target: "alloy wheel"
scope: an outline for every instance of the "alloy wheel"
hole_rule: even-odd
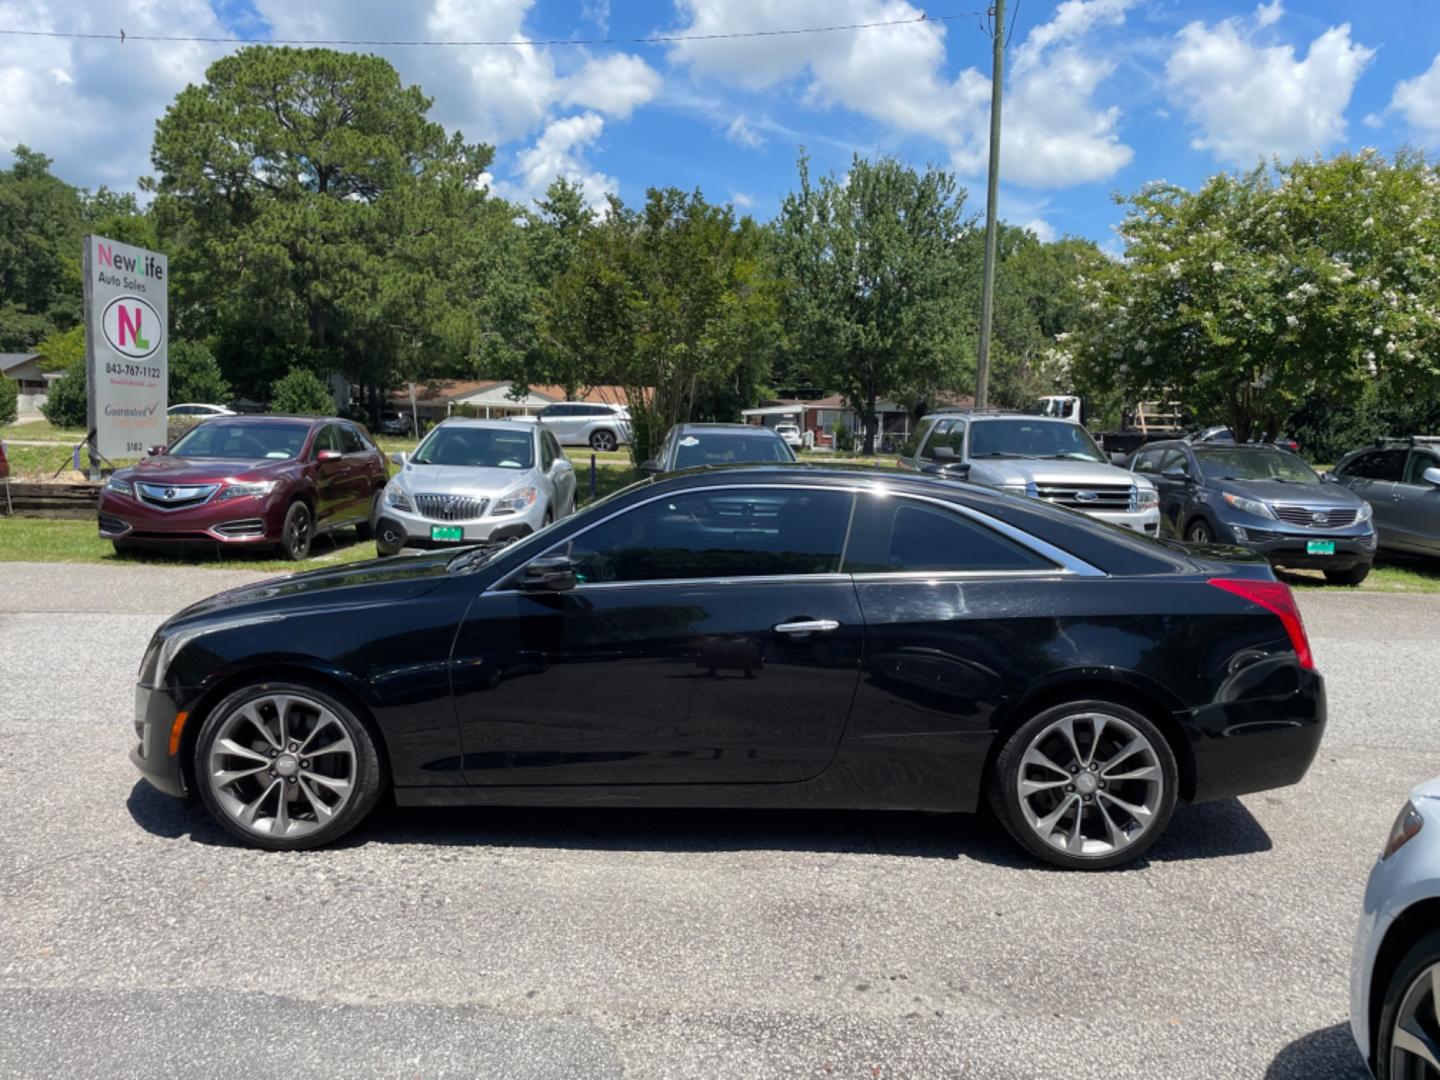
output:
[[[1190,527],[1188,538],[1191,542],[1200,544],[1209,543],[1211,539],[1208,527],[1202,522],[1197,522]]]
[[[1440,960],[1420,971],[1407,989],[1397,1012],[1392,1033],[1389,1077],[1393,1080],[1436,1080],[1440,1075]]]
[[[613,433],[606,431],[600,431],[593,434],[590,441],[593,448],[600,451],[611,451],[615,449],[617,445],[617,440]]]
[[[1132,846],[1149,830],[1164,802],[1164,772],[1153,744],[1136,727],[1119,717],[1093,712],[1065,715],[1042,729],[1027,745],[1015,780],[1024,822],[1042,842],[1076,858],[1104,858]]]
[[[285,542],[287,553],[291,559],[297,560],[302,559],[308,554],[310,539],[310,514],[303,504],[297,503],[288,514],[285,523]]]
[[[226,718],[212,743],[206,765],[206,782],[222,810],[245,831],[275,838],[304,836],[332,822],[348,805],[356,788],[357,748],[340,719],[325,704],[301,695],[290,693],[261,696],[243,703]]]

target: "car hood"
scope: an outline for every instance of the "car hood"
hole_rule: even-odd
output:
[[[406,491],[416,493],[497,495],[527,481],[534,482],[535,469],[480,468],[469,466],[422,465],[411,462],[395,477]]]
[[[377,586],[389,586],[397,598],[427,591],[449,575],[448,565],[458,552],[453,549],[427,555],[373,560],[293,574],[221,592],[181,610],[161,627],[163,634],[184,624],[263,618],[299,608],[332,607],[343,608],[354,600],[373,606],[381,599],[375,591]]]
[[[159,455],[142,459],[133,466],[118,470],[115,475],[120,478],[150,483],[188,484],[220,481],[244,475],[266,476],[274,474],[296,463],[294,459],[193,459],[170,455]]]
[[[1288,504],[1321,507],[1355,508],[1363,501],[1344,486],[1333,484],[1299,484],[1265,480],[1214,480],[1209,483],[1215,490],[1273,504]]]
[[[1038,485],[1065,484],[1087,485],[1144,484],[1143,479],[1128,471],[1113,465],[1096,462],[1057,460],[1039,460],[1019,458],[982,458],[973,460],[972,468],[1000,478],[995,482],[1012,484],[1033,482]]]

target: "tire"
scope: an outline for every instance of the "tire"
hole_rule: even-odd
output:
[[[1440,929],[1434,929],[1414,943],[1402,958],[1385,990],[1377,1029],[1373,1036],[1375,1072],[1376,1080],[1407,1080],[1411,1077],[1429,1075],[1417,1057],[1407,1054],[1403,1044],[1397,1051],[1396,1034],[1401,1025],[1415,1024],[1414,1013],[1421,1014],[1419,1022],[1432,1040],[1440,1041],[1440,1002],[1435,1001],[1434,980],[1438,978],[1433,969],[1440,967]]]
[[[362,542],[371,540],[373,536],[373,522],[376,518],[381,504],[382,490],[377,490],[372,497],[367,517],[356,524],[355,528],[357,539]]]
[[[1190,523],[1184,536],[1187,542],[1197,544],[1207,544],[1215,542],[1209,524],[1203,519],[1196,519]]]
[[[1371,570],[1371,563],[1358,565],[1344,571],[1325,571],[1324,575],[1328,584],[1340,586],[1358,586],[1367,578]]]
[[[602,429],[591,433],[589,443],[592,449],[598,451],[614,451],[618,446],[618,441],[614,432]]]
[[[292,561],[301,561],[308,557],[313,539],[313,518],[307,504],[298,499],[289,506],[285,517],[279,549],[282,557]]]
[[[1022,723],[1008,738],[996,759],[987,787],[990,803],[1001,824],[1020,845],[1039,859],[1065,869],[1104,870],[1139,858],[1161,836],[1173,812],[1178,790],[1178,768],[1166,739],[1150,720],[1128,707],[1102,700],[1079,700],[1050,707]],[[1022,801],[1020,783],[1034,785]]]
[[[377,557],[386,557],[397,555],[403,549],[408,538],[403,529],[392,521],[381,521],[376,531],[375,538]]]
[[[310,849],[333,842],[363,821],[378,801],[389,779],[371,728],[346,705],[319,687],[299,682],[261,682],[235,692],[210,711],[196,740],[194,765],[196,784],[208,812],[223,828],[250,846],[273,851]],[[311,743],[320,750],[311,757],[302,753]],[[328,807],[328,817],[316,804]]]

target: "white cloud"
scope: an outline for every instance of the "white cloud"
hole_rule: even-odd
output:
[[[1440,142],[1440,55],[1437,55],[1429,69],[1420,75],[1397,84],[1389,109],[1399,112],[1415,132],[1428,141]]]
[[[1039,240],[1047,243],[1056,239],[1057,235],[1055,228],[1048,222],[1041,218],[1035,218],[1025,223],[1022,227],[1034,233]]]
[[[971,66],[951,80],[945,73],[947,24],[930,20],[857,33],[801,35],[676,43],[670,58],[697,74],[751,90],[765,90],[795,79],[804,79],[803,100],[818,108],[838,106],[866,115],[900,133],[928,137],[949,148],[956,168],[969,176],[982,173],[987,154],[990,76]],[[1119,109],[1097,107],[1092,98],[1115,64],[1087,47],[1084,39],[1097,27],[1118,25],[1136,0],[1064,0],[1050,21],[1033,28],[1016,51],[1005,108],[1004,165],[1007,180],[1031,186],[1061,186],[1108,177],[1130,160],[1133,152],[1118,139]],[[765,0],[676,0],[685,21],[679,32],[702,35],[782,29],[795,26],[916,19],[922,12],[906,0],[789,0],[784,5]]]
[[[629,118],[635,108],[653,99],[661,87],[662,77],[641,58],[628,54],[615,54],[603,58],[591,59],[574,75],[565,81],[561,99],[564,103],[597,109],[617,118]]]
[[[1357,79],[1373,57],[1375,50],[1351,40],[1349,24],[1329,28],[1310,43],[1306,57],[1298,59],[1293,45],[1257,46],[1241,19],[1230,18],[1210,27],[1198,20],[1182,28],[1164,72],[1171,97],[1185,109],[1196,130],[1191,146],[1206,150],[1224,162],[1248,166],[1269,155],[1291,158],[1326,150],[1346,136],[1345,113]],[[1274,21],[1263,4],[1254,20],[1263,27]]]
[[[527,202],[540,196],[555,178],[562,176],[581,187],[591,207],[604,207],[606,193],[618,191],[616,179],[591,168],[585,160],[586,154],[603,132],[605,120],[595,112],[551,120],[534,144],[517,153],[515,160],[516,181],[499,186],[498,192],[513,200]]]
[[[1368,113],[1363,117],[1362,122],[1366,127],[1373,129],[1380,129],[1384,127],[1385,122],[1383,117],[1377,113]]]
[[[1284,13],[1282,0],[1270,0],[1270,2],[1260,4],[1256,11],[1255,16],[1256,26],[1263,28],[1277,23]]]
[[[754,196],[745,192],[732,190],[730,194],[731,202],[736,208],[743,210],[753,208],[756,204],[756,200]]]
[[[726,129],[726,137],[734,143],[751,148],[757,148],[763,145],[765,141],[764,137],[750,124],[744,115],[737,115]]]

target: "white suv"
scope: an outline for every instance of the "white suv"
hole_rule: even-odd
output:
[[[562,445],[587,445],[598,451],[613,450],[630,441],[630,421],[628,409],[623,406],[574,402],[562,402],[546,406],[537,418],[551,431]]]

